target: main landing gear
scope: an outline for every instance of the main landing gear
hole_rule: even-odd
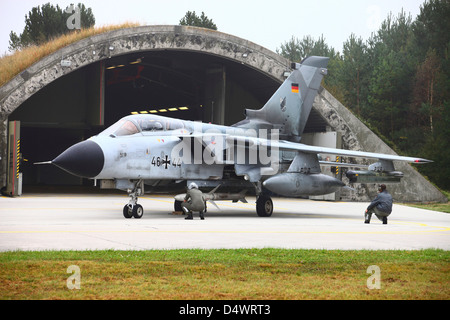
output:
[[[123,211],[123,213],[124,217],[128,219],[133,217],[137,219],[140,219],[143,215],[144,211],[142,206],[138,203],[137,205],[138,197],[144,194],[144,182],[143,180],[139,180],[135,185],[133,189],[129,194],[130,198],[131,198],[128,204],[124,206]]]
[[[256,205],[256,211],[258,216],[261,217],[269,217],[272,215],[273,211],[273,204],[272,200],[270,196],[264,194],[260,194],[257,198]]]
[[[262,186],[260,181],[259,181],[255,184],[254,184],[256,192],[257,199],[256,202],[256,211],[258,216],[261,217],[269,217],[272,215],[273,211],[273,202],[270,196],[266,194],[264,194],[262,190]]]

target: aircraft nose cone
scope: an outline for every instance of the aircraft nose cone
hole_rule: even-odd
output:
[[[104,167],[104,154],[100,146],[93,141],[87,140],[76,144],[67,149],[52,161],[56,166],[74,175],[88,178],[92,178],[98,175]]]

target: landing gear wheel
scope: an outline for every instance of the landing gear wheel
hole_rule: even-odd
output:
[[[132,218],[132,211],[131,213],[130,209],[128,205],[125,205],[123,209],[123,213],[124,217],[128,219],[131,218]]]
[[[124,217],[128,219],[132,217],[139,219],[143,216],[143,208],[141,205],[137,204],[138,198],[140,195],[144,194],[144,182],[142,179],[134,183],[134,187],[133,190],[129,191],[128,190],[130,199],[131,198],[128,204],[124,206],[123,211],[123,213]]]
[[[133,217],[137,219],[139,219],[143,216],[144,210],[143,212],[143,208],[140,204],[136,204],[133,208],[132,213]]]
[[[175,212],[180,211],[182,211],[184,215],[184,210],[183,212],[181,205],[183,203],[180,201],[175,200],[174,203],[174,210]]]
[[[269,217],[272,215],[273,209],[273,204],[272,200],[269,196],[265,195],[260,195],[257,200],[256,203],[256,207],[257,215],[261,217]]]

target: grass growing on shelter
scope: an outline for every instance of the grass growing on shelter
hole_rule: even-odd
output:
[[[115,25],[111,25],[100,27],[94,27],[78,31],[63,35],[39,46],[31,46],[0,57],[0,87],[9,81],[15,76],[29,67],[46,56],[53,53],[62,48],[68,45],[88,37],[99,34],[119,29],[135,27],[139,26],[139,23],[134,23],[126,22],[126,23]]]

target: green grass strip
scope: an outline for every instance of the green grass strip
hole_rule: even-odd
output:
[[[394,250],[364,251],[264,249],[210,250],[193,249],[189,250],[106,251],[49,251],[31,252],[21,251],[0,253],[0,299],[161,299],[168,300],[197,299],[232,300],[255,299],[273,300],[286,299],[290,300],[309,299],[426,299],[439,299],[446,300],[450,298],[450,251],[437,250],[398,251]],[[368,288],[368,279],[375,276],[379,277],[369,283],[379,283],[380,289]],[[369,266],[377,266],[379,274],[368,273]],[[67,272],[68,266],[76,266],[80,272]],[[79,289],[68,289],[68,282],[79,285]]]

